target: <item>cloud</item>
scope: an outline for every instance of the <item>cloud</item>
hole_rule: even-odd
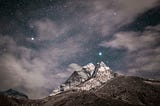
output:
[[[159,56],[160,52],[160,50],[159,52],[160,47],[150,47],[152,48],[148,48],[143,50],[137,51],[131,54],[129,54],[123,59],[124,63],[122,64],[127,64],[127,68],[128,72],[126,72],[126,74],[131,75],[136,75],[144,77],[151,78],[159,79],[160,73],[159,68],[160,70],[159,62],[160,64],[160,57],[159,59],[160,55]],[[129,63],[130,62],[132,63]]]
[[[5,47],[6,51],[2,52],[2,54],[0,57],[0,70],[1,68],[0,81],[1,85],[0,89],[3,90],[7,89],[12,88],[16,89],[25,93],[30,97],[33,98],[41,98],[48,95],[49,91],[48,90],[58,86],[61,83],[68,77],[71,72],[67,70],[67,66],[62,66],[63,63],[74,58],[78,55],[83,53],[83,47],[84,45],[80,42],[83,38],[79,35],[78,35],[74,37],[67,37],[65,40],[54,43],[50,42],[52,43],[45,42],[48,44],[43,43],[45,46],[45,48],[39,48],[38,50],[34,49],[31,47],[27,47],[23,45],[19,45],[15,40],[10,37],[2,37],[0,45],[1,48]],[[49,38],[48,40],[53,41],[54,37],[53,38],[49,35],[54,33],[50,32],[47,32],[44,30],[38,30],[39,35],[41,35],[46,34],[50,39]],[[45,27],[49,28],[51,27],[45,25],[48,24],[48,21],[42,22]],[[38,46],[40,42],[36,42],[33,44]],[[72,66],[76,66],[72,64],[68,67],[71,68]],[[52,24],[52,21],[50,21],[50,24]],[[42,40],[47,40],[45,39],[42,38]]]
[[[128,51],[126,55],[123,59],[121,64],[119,65],[124,68],[125,70],[125,67],[127,72],[123,72],[126,74],[135,75],[139,75],[145,77],[151,77],[158,78],[160,75],[159,69],[160,69],[159,63],[160,61],[160,48],[158,42],[159,44],[160,38],[159,36],[160,32],[160,25],[156,25],[158,26],[147,26],[143,32],[120,32],[116,34],[115,34],[113,39],[109,41],[103,41],[99,46],[108,47],[120,49],[124,48]]]
[[[72,63],[67,66],[69,67],[67,67],[65,72],[59,73],[57,74],[57,78],[59,75],[59,77],[67,79],[71,74],[75,71],[81,70],[83,68],[81,66],[75,63]]]
[[[48,93],[45,89],[49,87],[50,86],[46,85],[48,82],[50,80],[46,78],[48,77],[45,77],[44,73],[49,75],[47,76],[50,77],[48,72],[47,71],[45,72],[42,70],[37,70],[41,68],[39,67],[33,69],[29,69],[35,65],[36,64],[31,65],[28,61],[28,63],[25,61],[29,67],[25,67],[27,66],[23,63],[24,59],[23,61],[19,59],[15,58],[16,57],[11,55],[7,55],[2,58],[1,59],[1,63],[3,66],[1,65],[1,89],[6,89],[11,88],[11,87],[15,89],[19,89],[24,88],[23,90],[19,90],[27,94],[29,94],[30,97],[42,97]],[[42,65],[41,63],[40,65]]]
[[[33,22],[29,22],[31,23],[30,26],[31,28],[35,28],[38,34],[36,35],[38,36],[40,40],[52,40],[57,38],[61,36],[68,31],[69,31],[70,26],[64,24],[62,25],[59,24],[58,26],[57,23],[48,19],[41,19],[43,20],[38,20]]]
[[[131,0],[118,0],[116,1],[112,0],[108,0],[106,3],[106,0],[95,0],[89,1],[90,0],[83,2],[84,1],[80,1],[79,5],[85,3],[85,5],[87,9],[83,16],[84,16],[81,21],[85,23],[95,30],[101,33],[102,36],[110,35],[110,33],[115,31],[117,30],[124,25],[131,23],[139,14],[143,13],[149,9],[155,7],[157,4],[158,6],[158,0],[150,0],[146,2],[146,0],[135,1]]]
[[[109,41],[105,41],[100,44],[102,46],[107,47],[120,48],[118,49],[125,48],[130,51],[136,51],[140,49],[144,49],[152,46],[156,44],[158,39],[159,39],[159,38],[158,34],[159,36],[158,30],[155,29],[155,31],[151,31],[153,30],[149,28],[149,27],[145,29],[147,30],[142,33],[138,32],[120,32],[114,35],[114,39],[113,39]],[[155,28],[160,27],[160,26],[156,26]]]
[[[75,63],[71,63],[68,68],[68,71],[74,72],[73,71],[81,70],[82,68],[83,67]]]

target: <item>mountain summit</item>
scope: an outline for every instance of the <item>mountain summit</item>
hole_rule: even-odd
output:
[[[112,72],[112,70],[103,62],[99,62],[101,63],[97,63],[96,66],[92,63],[90,63],[84,66],[79,70],[74,71],[71,75],[65,82],[66,83],[61,84],[57,89],[53,90],[53,91],[50,95],[50,96],[58,94],[65,91],[72,90],[88,90],[93,89],[97,87],[102,85],[102,84],[106,82],[112,78],[114,78],[116,74]]]

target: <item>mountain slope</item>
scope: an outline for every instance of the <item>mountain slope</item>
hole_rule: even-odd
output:
[[[149,80],[137,77],[129,76],[119,76],[117,77],[112,79],[101,86],[93,90],[85,91],[70,91],[64,92],[60,94],[46,98],[46,103],[45,101],[44,106],[51,106],[49,105],[58,106],[118,106],[116,105],[125,106],[134,106],[132,105],[139,106],[160,106],[160,81]]]
[[[93,92],[85,91],[82,91],[78,92],[69,92],[66,94],[54,95],[56,96],[52,98],[52,96],[45,104],[44,102],[44,106],[118,106],[116,105],[123,106],[136,106],[120,100],[113,99],[109,97],[107,98],[103,98],[98,96]]]
[[[109,81],[100,88],[95,91],[97,94],[102,96],[103,97],[110,97],[116,99],[122,100],[128,102],[128,103],[144,105],[151,106],[156,106],[160,105],[159,103],[160,99],[160,81],[153,81],[145,79],[139,78],[140,77],[126,76],[121,76],[114,78],[115,79]]]

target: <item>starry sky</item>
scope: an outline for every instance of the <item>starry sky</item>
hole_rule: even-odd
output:
[[[4,90],[12,88],[25,93],[31,98],[41,98],[46,96],[56,87],[61,83],[75,70],[86,64],[91,62],[95,64],[98,62],[103,61],[115,72],[126,75],[134,75],[149,78],[159,79],[160,77],[160,22],[160,0],[80,0],[0,0],[0,84],[1,82],[0,90]]]

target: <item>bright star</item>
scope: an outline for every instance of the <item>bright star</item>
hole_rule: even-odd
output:
[[[33,36],[31,39],[32,40],[34,40]]]
[[[102,56],[102,52],[99,52],[98,55],[101,56]]]

